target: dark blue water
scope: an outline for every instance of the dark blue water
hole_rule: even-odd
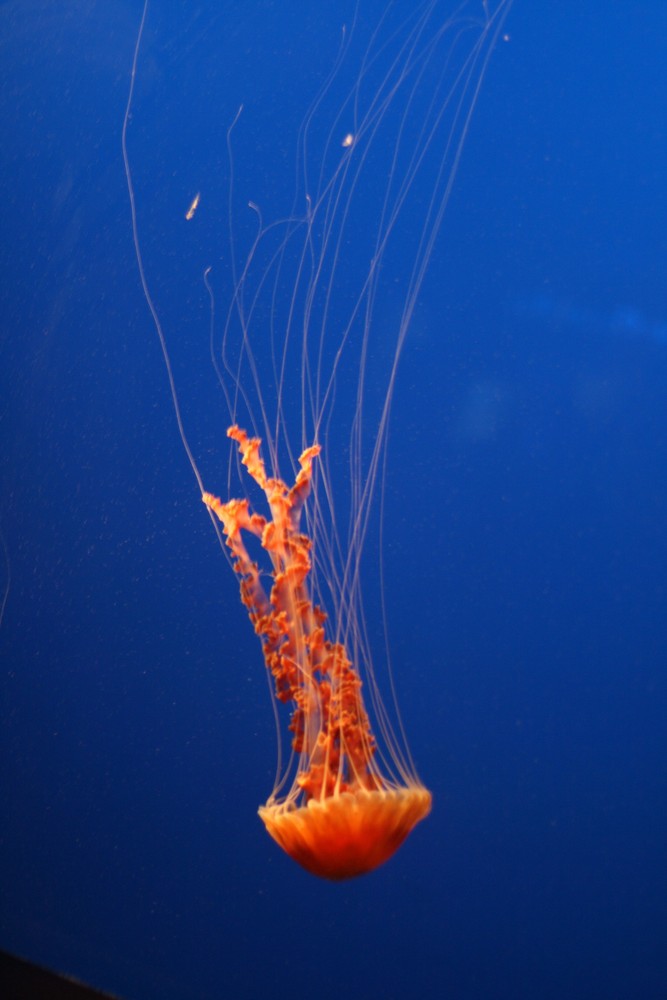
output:
[[[19,0],[0,4],[3,195],[0,370],[0,520],[10,559],[11,585],[0,636],[2,691],[0,946],[131,998],[378,997],[657,999],[667,996],[667,759],[665,733],[667,646],[667,131],[666,11],[663,2],[536,5],[516,0],[484,81],[448,210],[420,296],[397,384],[389,454],[385,538],[391,640],[400,702],[419,773],[434,793],[434,812],[385,868],[356,882],[331,886],[302,872],[269,840],[255,812],[272,787],[275,759],[273,722],[259,646],[238,602],[236,582],[218,549],[178,436],[161,355],[138,280],[119,139],[141,3]],[[188,432],[210,489],[225,492],[226,417],[208,357],[209,304],[201,273],[212,264],[219,310],[229,287],[227,127],[244,103],[235,139],[235,201],[241,246],[252,228],[242,208],[252,198],[269,219],[290,210],[297,127],[336,57],[342,24],[353,21],[353,1],[153,3],[139,65],[130,147],[147,272],[168,340]],[[384,3],[362,0],[357,31],[366,38]],[[191,224],[182,215],[198,189],[203,201]]]

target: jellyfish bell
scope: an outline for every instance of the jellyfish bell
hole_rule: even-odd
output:
[[[256,229],[247,253],[239,255],[230,218],[233,288],[227,311],[218,324],[210,280],[212,358],[227,405],[228,436],[234,443],[224,499],[207,490],[185,433],[164,333],[146,282],[139,242],[127,146],[127,131],[141,32],[138,37],[123,135],[136,252],[144,290],[163,349],[179,431],[203,499],[239,582],[241,599],[260,642],[276,705],[280,749],[274,789],[258,813],[271,837],[308,872],[335,880],[363,874],[386,862],[431,808],[431,794],[416,775],[395,696],[387,643],[379,658],[374,632],[387,632],[382,573],[382,509],[390,416],[400,358],[451,189],[482,78],[512,1],[462,4],[452,18],[444,18],[439,0],[428,0],[406,13],[392,5],[359,47],[346,32],[332,69],[308,110],[298,137],[293,210],[283,219],[268,220],[258,201],[250,206]],[[367,619],[365,594],[369,580],[379,580],[379,626]],[[379,552],[380,566],[368,567],[369,537]],[[381,685],[377,660],[385,661],[387,684]]]
[[[337,793],[323,800],[311,800],[304,806],[295,809],[283,804],[261,807],[258,812],[270,835],[290,857],[314,875],[337,881],[368,873],[381,865],[393,855],[419,821],[427,816],[431,808],[431,793],[421,785],[406,788]]]

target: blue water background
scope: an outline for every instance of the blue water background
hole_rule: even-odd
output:
[[[131,998],[379,997],[659,999],[667,996],[667,184],[667,15],[664,2],[515,4],[482,88],[446,218],[418,304],[395,393],[385,531],[390,633],[400,702],[418,770],[434,796],[433,813],[388,865],[365,879],[333,886],[301,872],[268,838],[255,813],[272,786],[275,757],[273,721],[259,648],[239,604],[236,582],[218,549],[178,437],[160,350],[139,285],[119,140],[141,3],[27,0],[0,4],[2,230],[0,364],[0,522],[10,556],[11,586],[0,637],[2,691],[0,871],[0,946]],[[225,490],[226,422],[208,359],[208,301],[201,274],[211,264],[221,289],[229,278],[226,129],[243,101],[235,155],[237,208],[251,198],[270,216],[289,208],[296,131],[335,54],[354,2],[153,2],[141,57],[130,143],[148,274],[172,353],[186,425],[211,490]],[[360,28],[375,22],[383,3],[361,0]],[[182,218],[197,189],[203,200],[192,224]]]

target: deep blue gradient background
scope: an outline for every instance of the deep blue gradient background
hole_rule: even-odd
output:
[[[400,701],[420,774],[434,793],[434,814],[385,868],[358,882],[330,886],[303,873],[274,847],[254,814],[273,780],[275,740],[260,652],[238,602],[236,582],[217,548],[177,435],[162,360],[138,282],[119,141],[140,2],[18,0],[0,4],[3,198],[0,371],[0,516],[13,576],[0,641],[2,688],[0,946],[133,998],[375,997],[532,998],[664,998],[667,994],[666,762],[667,574],[667,11],[663,2],[515,4],[506,27],[512,39],[496,48],[476,111],[451,203],[419,303],[396,390],[386,513],[387,594]],[[212,490],[227,453],[224,410],[212,408],[204,266],[228,281],[226,130],[241,101],[246,109],[235,139],[238,203],[252,198],[277,215],[289,205],[295,131],[332,60],[353,2],[153,2],[142,53],[130,140],[147,270],[171,348],[186,424]],[[383,3],[361,0],[361,23],[374,23]],[[182,215],[199,188],[205,197],[192,225]]]

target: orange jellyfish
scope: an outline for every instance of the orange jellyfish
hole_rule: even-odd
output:
[[[239,579],[241,598],[260,641],[277,704],[279,759],[274,789],[259,814],[272,838],[309,873],[335,880],[361,875],[383,864],[431,809],[431,794],[418,779],[404,736],[392,681],[390,703],[384,700],[372,665],[378,630],[386,635],[381,530],[390,412],[399,363],[490,55],[512,0],[463,3],[452,18],[442,20],[439,0],[425,0],[406,13],[389,5],[350,79],[344,72],[354,47],[344,34],[338,58],[298,132],[294,207],[288,215],[265,224],[257,203],[250,202],[258,226],[242,267],[237,266],[234,226],[230,217],[232,297],[221,334],[216,326],[215,301],[207,268],[204,279],[211,298],[211,353],[230,417],[228,435],[237,446],[243,498],[222,500],[206,490],[185,432],[166,343],[143,267],[126,139],[140,43],[148,5],[146,0],[135,51],[122,137],[136,252],[142,285],[162,347],[179,431],[203,498]],[[362,594],[368,574],[366,551],[369,531],[380,554],[372,577],[380,589],[378,621],[367,625]],[[290,760],[282,760],[280,706],[289,706]],[[383,658],[391,679],[388,642]]]
[[[206,492],[202,499],[220,520],[240,580],[241,598],[262,644],[265,663],[273,678],[277,699],[293,706],[289,728],[298,764],[291,788],[280,801],[273,796],[258,812],[269,833],[291,858],[316,875],[336,880],[367,873],[387,860],[431,807],[431,793],[416,780],[400,785],[386,778],[375,759],[376,745],[363,700],[361,679],[342,644],[326,638],[326,614],[314,603],[309,588],[311,539],[300,530],[301,513],[311,488],[312,464],[321,450],[316,444],[303,452],[299,460],[300,470],[291,488],[279,478],[268,478],[260,452],[261,439],[248,437],[245,431],[234,425],[227,433],[237,443],[244,467],[266,496],[270,518],[253,512],[247,499],[223,502]],[[267,595],[257,563],[250,558],[242,533],[257,536],[272,565],[272,589]]]

